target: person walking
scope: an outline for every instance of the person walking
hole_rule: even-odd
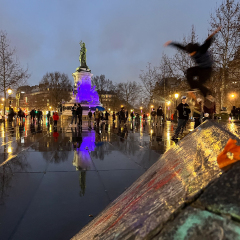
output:
[[[133,123],[134,114],[133,110],[130,114],[131,120]]]
[[[198,43],[190,43],[185,46],[184,46],[180,44],[169,41],[164,44],[164,46],[173,46],[178,48],[188,53],[194,61],[196,64],[196,66],[187,69],[186,74],[188,84],[190,85],[191,91],[195,89],[199,89],[205,99],[207,97],[211,102],[212,100],[212,95],[211,90],[204,86],[203,84],[204,84],[210,79],[212,72],[213,60],[212,60],[210,52],[208,50],[212,43],[214,38],[214,36],[217,32],[221,30],[221,27],[219,27],[208,37],[202,45]],[[195,80],[195,77],[198,77],[198,80]]]
[[[88,113],[88,127],[91,128],[91,124],[92,116],[91,108]]]
[[[77,123],[77,107],[76,103],[75,103],[71,110],[72,110],[72,118],[70,126],[74,125],[73,124],[74,119],[75,121],[75,127]]]
[[[234,119],[238,119],[238,117],[236,117],[237,113],[236,105],[235,107],[234,105],[231,111],[230,116],[232,120]]]
[[[57,127],[57,123],[59,119],[58,113],[56,112],[55,111],[53,115],[54,127]]]
[[[21,109],[20,107],[17,115],[21,122],[24,116],[24,114],[22,110]]]
[[[30,113],[31,120],[34,124],[36,113],[35,109],[32,109]]]
[[[183,131],[188,121],[190,112],[191,112],[189,105],[186,102],[186,96],[182,96],[181,100],[182,102],[178,105],[176,109],[177,109],[178,113],[178,125],[175,131],[175,133],[172,138],[172,140],[173,140],[177,139],[179,134],[181,130]]]
[[[143,117],[143,121],[146,121],[146,115],[144,111]]]
[[[116,117],[115,112],[114,111],[112,117],[113,119],[113,123],[115,121]]]
[[[201,121],[202,108],[202,99],[198,98],[196,99],[194,99],[193,102],[194,107],[193,109],[193,113],[194,123],[195,121],[194,125],[194,129],[200,125],[201,123],[200,119]]]
[[[77,113],[79,121],[78,125],[82,126],[82,112],[83,110],[81,105],[79,104],[78,103],[77,112]]]
[[[120,125],[121,123],[125,124],[125,112],[123,107],[120,112]]]
[[[158,124],[162,125],[163,117],[163,111],[161,106],[159,106],[159,108],[157,110],[157,124],[160,123]]]
[[[96,108],[95,115],[95,119],[97,127],[99,127],[100,117],[100,110],[99,112],[98,108]]]
[[[106,110],[105,117],[106,123],[108,123],[109,115],[110,115]]]
[[[48,111],[47,116],[48,123],[49,123],[51,114],[50,115],[50,111]]]
[[[125,122],[127,122],[128,118],[128,110],[126,110],[125,113]]]
[[[154,126],[156,119],[156,117],[157,113],[153,107],[151,114],[152,119],[152,123]]]
[[[42,112],[39,108],[37,114],[38,124],[42,123],[41,122],[42,118]]]

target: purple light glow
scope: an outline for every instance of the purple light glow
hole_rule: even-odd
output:
[[[82,79],[82,83],[77,82],[77,91],[76,96],[77,102],[81,103],[83,102],[94,103],[99,104],[99,97],[97,91],[95,90],[95,86],[92,87],[91,84],[91,78],[87,76]]]
[[[90,168],[91,159],[90,154],[91,151],[94,151],[95,147],[95,132],[91,132],[89,136],[83,137],[82,142],[80,148],[77,148],[77,158],[78,166],[82,168],[80,169],[84,169],[86,170]],[[87,146],[87,150],[86,148]]]

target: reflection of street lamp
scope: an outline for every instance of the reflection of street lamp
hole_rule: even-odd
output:
[[[177,92],[175,95],[176,103],[176,108],[177,106],[177,100],[179,96],[179,94]]]
[[[170,113],[170,108],[169,107],[171,103],[172,102],[168,101],[167,104],[169,112],[168,115],[168,117],[169,119],[171,114]]]

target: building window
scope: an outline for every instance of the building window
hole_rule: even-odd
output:
[[[49,99],[47,99],[47,102],[49,102]]]

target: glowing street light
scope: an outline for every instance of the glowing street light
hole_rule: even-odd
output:
[[[3,99],[2,97],[2,101],[5,101],[4,97]]]
[[[232,93],[231,96],[233,106],[234,105],[236,104],[236,94]]]
[[[179,94],[177,92],[175,95],[176,103],[176,108],[177,106],[177,100],[179,96]]]
[[[8,88],[10,89],[7,89],[7,92],[9,95],[12,94],[12,89]]]

